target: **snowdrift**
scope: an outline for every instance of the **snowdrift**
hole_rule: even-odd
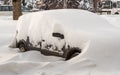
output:
[[[29,35],[32,40],[30,41],[34,41],[35,45],[41,38],[44,38],[46,40],[51,40],[48,42],[52,42],[51,34],[50,36],[49,34],[55,31],[55,32],[59,32],[64,33],[67,43],[71,45],[69,46],[78,46],[84,51],[78,56],[79,57],[73,60],[80,60],[84,58],[85,58],[93,62],[95,63],[93,64],[98,64],[105,67],[105,66],[108,67],[108,65],[112,67],[113,68],[112,64],[117,61],[119,60],[117,59],[111,60],[111,58],[117,58],[119,56],[120,42],[119,40],[120,36],[120,30],[115,26],[109,23],[105,20],[103,19],[99,16],[93,13],[87,11],[81,10],[68,9],[65,9],[61,10],[55,10],[38,12],[25,15],[21,16],[19,21],[18,22],[18,31],[17,40],[22,39],[26,39],[26,35],[27,37]],[[113,55],[114,52],[117,52],[116,55]],[[116,65],[116,67],[120,67],[120,66]],[[118,64],[117,62],[116,64]],[[47,38],[48,37],[50,38]],[[114,66],[115,68],[115,65]]]
[[[100,38],[105,35],[107,35],[103,32],[107,32],[111,33],[112,32],[108,29],[112,29],[116,31],[114,26],[111,25],[107,22],[101,18],[97,15],[93,14],[93,13],[82,10],[77,10],[71,9],[67,10],[62,9],[64,10],[59,10],[45,11],[33,13],[21,16],[19,19],[18,24],[18,30],[17,28],[18,33],[16,37],[18,42],[22,39],[26,40],[28,35],[30,38],[30,42],[32,42],[34,46],[37,46],[38,42],[43,39],[48,41],[47,42],[47,43],[51,43],[57,45],[61,50],[61,46],[62,48],[64,42],[61,41],[61,44],[60,44],[53,38],[51,34],[54,32],[59,32],[63,34],[64,34],[66,43],[72,47],[78,47],[83,50],[85,48],[89,41],[93,40],[91,39],[96,39]],[[50,38],[47,38],[48,37]]]
[[[79,45],[79,40],[85,42],[79,47],[82,47],[83,51],[81,54],[74,58],[68,61],[63,61],[63,59],[61,58],[44,56],[39,52],[35,51],[31,51],[24,53],[20,53],[15,51],[19,49],[10,49],[5,46],[9,43],[8,42],[13,38],[10,39],[9,37],[14,36],[13,34],[14,32],[15,23],[14,26],[9,26],[5,31],[4,28],[8,26],[5,26],[0,24],[0,33],[1,31],[7,34],[5,35],[3,34],[1,38],[0,36],[1,41],[3,39],[3,41],[7,41],[7,43],[3,44],[0,41],[0,59],[1,61],[3,57],[7,57],[7,60],[0,62],[0,74],[3,75],[81,75],[79,74],[86,75],[119,75],[120,73],[120,65],[119,67],[120,59],[120,34],[119,23],[114,22],[114,24],[110,23],[105,19],[104,19],[99,16],[89,12],[81,10],[52,10],[54,11],[49,11],[50,13],[49,15],[48,12],[40,12],[24,15],[20,18],[20,19],[24,18],[23,16],[26,16],[30,18],[32,16],[36,16],[31,20],[36,20],[35,18],[42,13],[44,19],[48,20],[47,25],[49,24],[51,25],[52,23],[53,30],[58,31],[64,31],[63,33],[65,34],[68,42],[72,42],[74,40],[75,45]],[[76,15],[72,16],[74,18],[67,18],[69,21],[69,23],[64,20],[67,16],[69,17],[73,13]],[[61,13],[65,13],[63,19],[59,19],[62,17],[56,16],[60,14]],[[56,25],[54,30],[54,25],[57,23],[55,22],[59,23],[60,27]],[[26,33],[20,33],[23,34],[23,38],[28,34]],[[17,27],[18,31],[21,30],[21,27]],[[30,23],[32,21],[28,21],[25,23]],[[39,22],[43,22],[42,23],[45,21],[43,20]],[[46,16],[52,17],[50,18],[44,16]],[[62,30],[59,30],[59,28],[62,28]],[[72,38],[72,41],[68,40]],[[73,38],[74,37],[72,35],[77,36]],[[6,36],[7,38],[2,38]],[[28,29],[29,31],[29,27],[28,25]],[[10,30],[11,32],[7,31]],[[9,23],[10,22],[6,23],[9,24]],[[20,24],[20,22],[17,23]],[[36,25],[36,23],[33,24]],[[8,35],[11,34],[11,36]]]

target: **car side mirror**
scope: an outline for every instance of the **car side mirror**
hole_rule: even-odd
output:
[[[51,36],[56,37],[62,39],[64,39],[64,35],[60,33],[55,32],[51,34],[53,35]]]

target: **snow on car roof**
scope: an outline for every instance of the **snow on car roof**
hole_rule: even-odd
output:
[[[101,25],[104,25],[105,26],[107,22],[99,17],[97,16],[99,15],[94,14],[94,13],[83,10],[73,9],[60,9],[56,10],[52,10],[46,11],[42,11],[34,13],[32,14],[37,16],[40,17],[42,16],[43,20],[45,18],[46,20],[49,16],[49,20],[52,19],[57,20],[55,21],[59,21],[66,25],[76,26],[85,27],[89,27],[90,29],[91,26],[98,27],[100,24],[100,27],[103,27]],[[35,20],[40,20],[36,18],[36,19],[33,17]],[[32,15],[31,13],[30,15]]]
[[[68,40],[69,38],[71,43],[71,39],[74,39],[75,42],[75,37],[73,38],[70,37],[73,36],[78,36],[78,31],[81,35],[82,33],[81,39],[85,40],[92,37],[99,37],[103,36],[106,31],[106,30],[110,30],[114,29],[114,26],[110,25],[106,20],[102,18],[98,15],[91,12],[85,11],[86,10],[74,9],[59,9],[57,10],[53,10],[43,11],[27,14],[20,17],[18,21],[18,29],[19,33],[17,37],[18,41],[20,39],[26,39],[26,36],[31,36],[31,38],[35,38],[32,40],[36,40],[36,44],[40,39],[40,38],[42,39],[43,37],[47,39],[45,40],[49,39],[45,37],[48,37],[52,35],[47,36],[49,35],[46,36],[46,34],[50,34],[54,32],[57,32],[64,33],[65,37],[67,37]],[[82,36],[86,36],[87,37],[82,37]],[[78,44],[73,44],[76,45],[80,45]],[[77,42],[77,37],[76,40]],[[89,36],[90,35],[92,36]]]
[[[56,25],[54,24],[62,25],[66,28],[69,28],[67,27],[74,29],[74,27],[77,31],[77,29],[80,30],[78,29],[85,30],[93,29],[108,28],[112,26],[113,25],[109,26],[111,25],[105,20],[101,18],[98,15],[91,12],[85,11],[86,10],[70,9],[60,9],[56,10],[53,10],[43,11],[32,13],[25,15],[21,16],[23,17],[25,21],[22,22],[26,22],[24,23],[28,24],[34,23],[34,26],[36,22],[37,23],[40,25],[45,23],[48,22],[48,23],[47,27],[49,24],[49,26]],[[27,22],[26,20],[25,18],[27,18]]]

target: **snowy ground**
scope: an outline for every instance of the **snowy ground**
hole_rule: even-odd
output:
[[[41,52],[35,51],[29,51],[24,53],[20,53],[18,49],[12,49],[8,47],[13,38],[15,34],[16,27],[17,21],[10,20],[13,18],[8,16],[2,16],[0,15],[0,49],[0,75],[120,75],[120,70],[119,68],[113,69],[109,69],[109,70],[103,67],[101,67],[98,65],[96,65],[90,61],[86,59],[78,60],[73,59],[73,60],[66,61],[65,62],[63,58],[51,56],[45,56],[40,53]],[[119,26],[120,24],[120,22],[117,22],[120,20],[119,16],[101,16],[104,18],[108,20],[109,20],[110,23]],[[115,64],[118,62],[114,63]],[[111,65],[113,65],[112,63]]]

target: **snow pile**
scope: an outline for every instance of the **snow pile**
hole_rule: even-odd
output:
[[[69,9],[61,9],[63,10],[59,10],[45,11],[33,13],[21,16],[19,19],[18,24],[18,28],[17,41],[21,40],[22,39],[26,40],[28,35],[30,37],[30,41],[34,46],[38,45],[38,43],[42,40],[48,41],[47,42],[47,44],[52,43],[53,45],[56,44],[60,50],[64,42],[62,40],[60,45],[58,42],[59,41],[54,40],[56,39],[52,37],[52,33],[54,32],[58,32],[62,34],[64,34],[65,38],[65,42],[71,46],[72,47],[79,47],[80,49],[84,49],[89,42],[90,41],[94,40],[98,40],[102,38],[106,38],[106,36],[103,36],[107,34],[109,37],[108,33],[111,33],[113,29],[113,31],[117,31],[114,27],[105,20],[101,18],[97,15],[93,14],[93,13],[81,10]],[[93,18],[92,19],[92,20],[89,19]],[[79,41],[77,40],[80,39]],[[37,20],[36,18],[37,16]],[[97,25],[96,23],[97,21]],[[110,30],[111,28],[111,32]],[[78,37],[75,37],[76,36]],[[50,38],[47,38],[48,37]]]
[[[103,15],[101,17],[105,18],[109,23],[119,28],[120,28],[120,21],[119,23],[120,19],[120,15],[105,15],[107,16]]]
[[[58,30],[60,29],[67,29],[62,32],[63,33],[68,34],[68,35],[65,36],[68,38],[67,36],[72,34],[69,34],[68,33],[68,31],[73,32],[73,30],[77,33],[73,35],[77,35],[77,37],[74,39],[84,39],[89,41],[85,44],[87,44],[85,47],[83,52],[78,56],[68,61],[64,61],[62,58],[51,56],[45,56],[40,53],[41,52],[35,51],[31,51],[23,53],[21,53],[16,49],[9,48],[7,47],[10,42],[13,38],[15,34],[16,30],[16,22],[15,22],[11,20],[1,20],[1,17],[0,20],[0,34],[1,32],[0,38],[1,42],[0,43],[0,75],[81,75],[79,74],[86,75],[119,75],[120,73],[120,65],[119,67],[120,59],[120,49],[120,39],[119,41],[120,36],[120,32],[119,27],[115,26],[113,26],[119,24],[117,20],[114,24],[114,25],[112,24],[107,23],[106,21],[100,18],[96,15],[83,11],[79,14],[83,19],[79,18],[77,18],[79,21],[76,21],[75,17],[79,15],[73,16],[72,17],[74,18],[70,19],[69,18],[70,22],[71,23],[67,23],[64,19],[62,20],[59,18],[62,22],[58,21],[55,20],[54,22],[50,20],[53,20],[54,20],[55,16],[51,19],[49,20],[44,24],[55,23],[54,25],[57,25],[55,28],[58,28],[58,29],[55,29],[54,28],[54,26],[53,26],[53,31],[57,31],[61,32],[63,30]],[[90,16],[94,18],[92,22],[90,18],[87,19],[85,16]],[[106,18],[111,19],[112,19],[112,15],[111,18],[107,16]],[[118,16],[114,16],[113,18],[118,18]],[[79,22],[80,21],[82,25],[78,25]],[[63,16],[70,16],[70,14],[66,15]],[[68,29],[68,24],[71,26]],[[50,18],[46,17],[46,21],[48,19]],[[79,37],[78,33],[80,34],[81,32],[81,35]],[[82,22],[81,20],[87,20]],[[86,26],[82,24],[87,24],[87,26]],[[25,34],[27,33],[23,33],[21,34]],[[84,16],[82,15],[81,14],[84,14]],[[28,22],[24,23],[27,24],[27,23]],[[50,21],[51,21],[51,23],[49,22]],[[99,22],[100,20],[100,24]],[[62,23],[62,27],[61,25]],[[86,37],[87,35],[87,39]]]

